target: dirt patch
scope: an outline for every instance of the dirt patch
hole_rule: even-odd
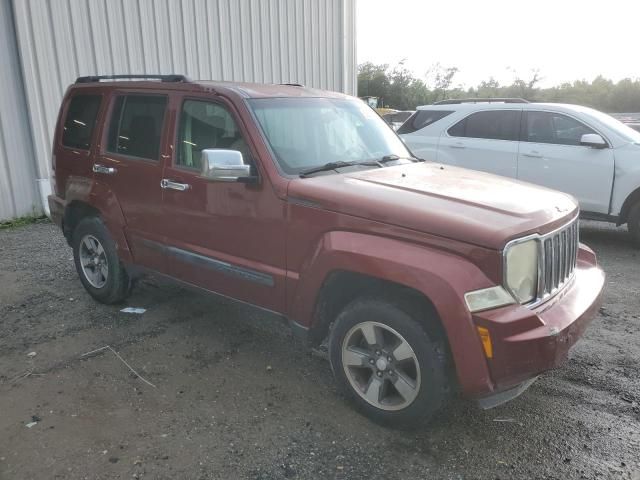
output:
[[[640,253],[632,248],[623,230],[585,222],[580,237],[595,249],[608,276],[604,307],[563,368],[546,374],[521,397],[503,407],[485,412],[462,400],[453,401],[446,414],[423,431],[408,433],[381,428],[354,412],[335,389],[328,364],[305,350],[279,322],[245,307],[207,297],[155,280],[141,282],[127,305],[148,308],[143,315],[123,314],[119,308],[97,304],[84,292],[74,270],[70,249],[57,229],[46,222],[0,232],[0,479],[29,478],[279,479],[296,478],[359,478],[527,479],[618,478],[640,480]],[[136,370],[157,387],[146,385],[109,351],[83,358],[82,354],[109,344]]]

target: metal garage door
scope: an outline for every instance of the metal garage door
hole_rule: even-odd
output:
[[[25,95],[23,88],[11,11],[11,2],[0,1],[0,77],[0,221],[12,218],[42,212],[36,185],[33,152]]]

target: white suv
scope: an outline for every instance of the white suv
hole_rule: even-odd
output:
[[[621,225],[626,223],[636,245],[640,246],[640,132],[634,130],[608,115],[589,108],[573,105],[546,103],[530,103],[521,99],[469,99],[465,100],[446,100],[433,105],[418,107],[417,111],[398,129],[398,133],[416,156],[435,161],[493,173],[541,185],[568,193],[578,199],[584,218],[608,221]]]

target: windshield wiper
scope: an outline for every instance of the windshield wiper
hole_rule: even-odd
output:
[[[376,166],[380,167],[382,166],[380,161],[362,161],[358,162],[354,161],[338,161],[334,162],[330,162],[320,166],[301,171],[298,175],[303,178],[316,173],[325,171],[334,170],[338,168],[353,166]]]
[[[356,162],[337,161],[335,162],[330,162],[320,166],[304,170],[299,173],[299,177],[305,177],[312,174],[325,171],[333,170],[337,168],[352,166],[356,164]]]
[[[413,162],[421,162],[425,160],[416,157],[410,156],[412,157],[402,157],[395,154],[390,154],[392,155],[386,155],[381,158],[382,159],[377,160],[377,162],[382,163],[387,163],[389,162],[403,159],[404,160],[409,160]]]
[[[378,159],[374,159],[365,161],[342,161],[330,162],[320,166],[301,171],[298,175],[303,178],[324,171],[334,170],[338,168],[353,166],[374,166],[383,167],[385,163],[400,160],[409,160],[413,162],[421,162],[425,160],[414,157],[402,157],[396,154],[386,155]]]

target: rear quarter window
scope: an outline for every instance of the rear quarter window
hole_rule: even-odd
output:
[[[102,98],[102,95],[75,95],[71,100],[67,111],[63,129],[62,140],[62,144],[67,147],[86,150],[90,149],[91,140]]]
[[[398,129],[397,134],[403,134],[412,133],[430,125],[453,113],[453,111],[435,110],[418,110]]]
[[[518,141],[520,126],[521,111],[517,110],[494,110],[473,113],[448,129],[448,134],[453,137],[467,137],[471,138]]]

